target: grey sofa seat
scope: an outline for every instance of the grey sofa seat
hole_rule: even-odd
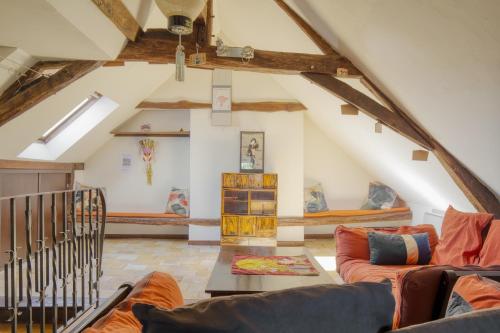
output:
[[[429,322],[423,324],[415,325],[400,329],[391,331],[393,333],[477,333],[493,333],[500,332],[500,308],[495,309],[481,310],[465,314],[441,319]]]

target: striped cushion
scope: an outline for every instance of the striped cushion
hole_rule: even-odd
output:
[[[369,232],[368,237],[370,253],[370,263],[377,265],[424,265],[428,264],[431,258],[431,251],[429,241],[429,237],[427,233],[408,234],[397,235],[395,234],[386,234],[374,232]]]

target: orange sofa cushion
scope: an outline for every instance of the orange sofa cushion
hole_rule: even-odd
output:
[[[475,274],[460,277],[457,281],[453,288],[451,297],[448,306],[446,316],[465,313],[470,311],[494,308],[500,307],[500,283]]]
[[[392,212],[407,212],[411,209],[407,207],[402,207],[400,208],[383,209],[375,210],[334,210],[324,211],[312,213],[304,213],[304,217],[308,218],[319,217],[349,217],[362,216],[377,215],[381,215]]]
[[[500,266],[500,220],[494,220],[491,224],[488,233],[481,250],[479,256],[480,257],[479,264],[481,267],[496,266]]]
[[[143,327],[132,312],[132,305],[136,303],[148,304],[163,308],[170,309],[183,305],[183,300],[182,295],[175,279],[167,273],[157,272],[152,272],[140,280],[134,287],[128,296],[105,316],[100,319],[89,328],[84,331],[84,333],[109,333],[113,332],[136,333],[140,333]]]
[[[430,263],[436,265],[451,265],[456,266],[475,265],[479,264],[479,254],[483,243],[482,236],[483,229],[490,223],[493,218],[493,214],[483,213],[468,213],[457,211],[450,205],[446,212],[443,220],[441,237],[432,258]]]
[[[429,237],[429,242],[432,254],[438,242],[438,237],[434,227],[429,224],[421,224],[423,225],[411,226],[404,226],[396,228],[349,228],[341,225],[336,228],[335,236],[336,240],[336,254],[337,270],[343,278],[343,265],[347,260],[359,259],[369,261],[370,257],[368,238],[368,232],[373,231],[392,234],[405,234],[428,233]]]

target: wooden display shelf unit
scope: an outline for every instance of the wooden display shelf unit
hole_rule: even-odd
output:
[[[222,173],[221,208],[221,245],[272,246],[276,246],[277,242],[276,238],[277,232],[277,174]]]
[[[152,132],[132,132],[118,131],[114,131],[110,133],[117,137],[190,137],[190,131],[174,131]]]

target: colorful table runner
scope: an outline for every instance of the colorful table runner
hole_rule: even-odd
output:
[[[245,275],[281,275],[304,276],[318,276],[319,272],[314,267],[307,257],[306,255],[292,256],[264,256],[242,255],[234,255],[232,261],[232,274]]]

